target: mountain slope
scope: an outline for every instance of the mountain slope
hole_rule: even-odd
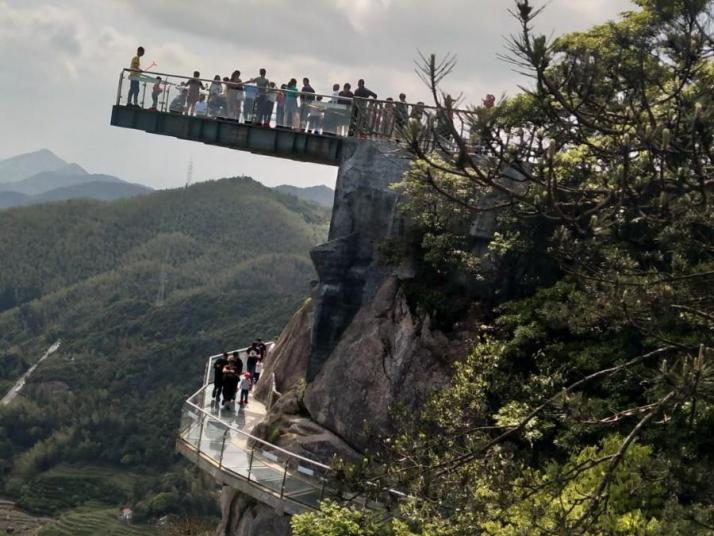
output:
[[[142,185],[123,182],[107,182],[97,181],[95,182],[88,182],[57,188],[35,195],[30,195],[13,192],[0,192],[0,208],[4,208],[33,205],[42,203],[62,201],[73,199],[91,199],[103,201],[111,201],[151,193],[152,189]]]
[[[78,198],[86,198],[106,201],[135,196],[152,191],[151,189],[142,185],[129,183],[111,175],[101,174],[91,174],[77,164],[66,162],[49,151],[44,149],[40,151],[21,155],[0,161],[0,209]]]
[[[18,155],[4,160],[0,160],[0,183],[15,182],[25,179],[42,172],[55,171],[67,166],[67,162],[56,156],[50,151],[46,149],[41,150],[29,153]]]
[[[335,193],[333,189],[323,185],[319,185],[308,187],[298,187],[290,185],[281,185],[274,188],[276,191],[297,197],[301,199],[313,202],[325,207],[332,207]]]
[[[74,174],[54,171],[52,172],[42,172],[17,182],[7,183],[2,184],[1,188],[5,191],[21,193],[28,195],[36,195],[60,188],[64,188],[89,183],[125,183],[122,180],[112,176],[101,174],[90,174],[86,173]]]
[[[326,235],[328,211],[273,191],[247,178],[197,184],[187,189],[164,191],[110,203],[79,201],[5,210],[0,215],[0,368],[21,371],[39,356],[49,341],[62,340],[61,350],[43,362],[28,382],[24,395],[9,407],[0,409],[0,477],[5,493],[32,504],[28,490],[39,489],[43,472],[62,461],[80,467],[103,464],[122,472],[133,469],[147,473],[153,483],[134,487],[126,500],[137,505],[136,511],[160,515],[204,500],[181,469],[175,469],[174,445],[182,401],[199,385],[205,357],[221,349],[249,343],[255,336],[274,337],[307,294],[314,274],[307,252]],[[69,496],[65,508],[80,506],[86,498]],[[0,380],[0,390],[13,379]]]

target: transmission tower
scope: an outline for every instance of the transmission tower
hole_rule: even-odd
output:
[[[164,306],[166,294],[166,289],[168,281],[168,268],[171,251],[170,242],[169,242],[159,278],[159,286],[155,302],[155,306],[159,307]],[[192,159],[190,159],[188,165],[185,185],[185,189],[188,189],[192,182],[194,168]],[[174,226],[174,230],[178,230],[182,212],[180,209],[177,214],[177,218]]]

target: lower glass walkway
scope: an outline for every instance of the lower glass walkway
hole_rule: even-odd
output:
[[[290,514],[299,513],[317,508],[321,499],[328,497],[350,502],[359,507],[383,511],[389,516],[386,504],[394,505],[407,496],[394,490],[375,490],[369,497],[339,489],[334,480],[330,480],[331,467],[288,451],[252,435],[251,431],[266,415],[266,407],[250,395],[248,405],[223,408],[212,399],[212,362],[220,356],[212,356],[208,362],[203,386],[186,401],[183,408],[177,450],[189,460],[225,484],[235,488],[280,511]],[[245,363],[246,350],[240,350],[239,355]],[[272,381],[271,377],[262,381]]]

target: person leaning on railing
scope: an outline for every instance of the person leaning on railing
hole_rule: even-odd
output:
[[[256,120],[259,124],[265,109],[269,85],[269,81],[266,76],[267,71],[264,67],[259,70],[259,76],[248,81],[248,84],[255,84],[255,96],[253,104],[253,109],[250,111],[251,121]]]
[[[351,134],[356,132],[362,135],[366,134],[370,129],[370,125],[373,118],[374,111],[367,99],[377,99],[377,94],[365,87],[365,81],[361,78],[358,82],[358,87],[355,91],[353,96],[357,98],[353,107],[352,118],[352,123]]]

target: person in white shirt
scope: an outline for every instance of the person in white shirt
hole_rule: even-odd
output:
[[[201,94],[199,98],[194,107],[194,115],[198,117],[206,117],[208,108],[205,95]]]
[[[252,381],[250,373],[246,372],[243,376],[240,381],[239,387],[240,391],[240,405],[247,405],[249,392],[252,386]]]

